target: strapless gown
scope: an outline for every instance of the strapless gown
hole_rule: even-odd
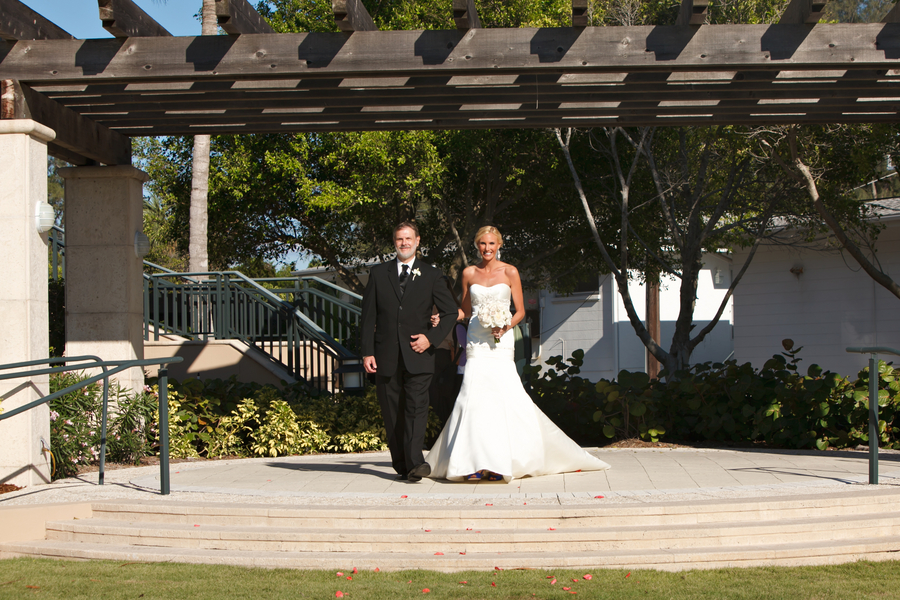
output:
[[[506,481],[518,478],[578,471],[610,469],[609,465],[588,453],[561,431],[533,402],[523,387],[514,363],[514,334],[508,331],[496,344],[490,329],[482,326],[478,319],[479,306],[495,299],[509,304],[511,291],[507,284],[499,284],[488,287],[473,283],[470,290],[473,312],[468,329],[466,351],[466,365],[462,386],[450,417],[425,460],[432,468],[431,478],[459,481],[480,470],[487,470],[503,475]]]

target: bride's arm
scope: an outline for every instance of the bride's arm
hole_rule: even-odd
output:
[[[462,271],[462,291],[461,306],[463,313],[464,311],[465,318],[471,318],[472,312],[471,300],[469,291],[471,280],[471,267],[468,267]]]
[[[512,317],[509,329],[513,328],[525,318],[526,314],[524,307],[524,303],[522,286],[520,276],[517,269],[510,265],[507,269],[515,312]]]

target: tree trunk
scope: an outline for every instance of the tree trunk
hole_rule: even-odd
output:
[[[208,189],[211,139],[209,135],[196,135],[194,141],[192,164],[192,177],[189,222],[189,272],[209,272],[208,245]],[[218,27],[215,11],[215,0],[203,0],[201,19],[201,35],[216,35]]]

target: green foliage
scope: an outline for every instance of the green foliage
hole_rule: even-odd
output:
[[[691,369],[678,372],[666,381],[649,379],[644,373],[620,372],[616,382],[602,380],[595,385],[578,376],[584,353],[578,351],[566,362],[559,356],[549,359],[550,369],[532,383],[536,403],[568,433],[583,443],[603,444],[610,440],[636,437],[653,441],[661,439],[692,442],[763,442],[772,447],[825,449],[851,447],[868,443],[868,369],[862,370],[854,381],[811,364],[804,374],[800,372],[798,352],[790,340],[785,340],[785,353],[773,356],[758,372],[749,364],[738,365],[735,361],[696,364]],[[900,436],[894,434],[900,412],[900,382],[892,366],[881,361],[879,365],[879,447],[900,448]]]
[[[80,469],[97,462],[99,458],[101,435],[102,401],[102,385],[98,382],[50,401],[50,447],[53,458],[53,480],[77,475]],[[106,459],[110,461],[136,464],[151,453],[152,427],[156,404],[155,397],[145,392],[128,394],[114,382],[110,385]],[[70,372],[50,375],[50,392],[54,393],[88,379],[84,374]]]
[[[50,352],[50,356],[62,356],[65,349],[66,338],[65,319],[65,280],[61,278],[55,280],[50,278],[48,282],[49,337]]]
[[[369,388],[363,397],[313,393],[304,384],[286,385],[281,391],[271,386],[241,383],[233,379],[200,381],[193,378],[180,383],[170,380],[168,396],[169,404],[170,456],[174,457],[277,456],[326,452],[354,452],[386,449],[386,436],[374,388]],[[437,423],[434,417],[429,423],[429,435],[437,436]]]

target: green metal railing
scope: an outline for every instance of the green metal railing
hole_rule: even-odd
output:
[[[107,436],[109,377],[130,368],[154,365],[161,365],[158,374],[159,401],[160,471],[160,493],[167,496],[170,492],[169,452],[168,411],[167,391],[168,385],[168,372],[164,365],[182,362],[183,357],[177,357],[123,361],[103,361],[95,356],[79,356],[50,358],[0,365],[0,371],[63,363],[67,366],[27,370],[10,373],[0,373],[0,380],[17,379],[84,369],[100,368],[103,373],[88,378],[63,389],[18,407],[0,413],[0,421],[7,419],[47,403],[55,399],[88,386],[98,381],[103,380],[103,389],[101,419],[101,434],[99,458],[99,484],[104,485]],[[68,363],[80,363],[71,366]]]
[[[144,260],[144,337],[156,340],[163,334],[172,334],[194,340],[237,339],[260,351],[270,360],[288,370],[296,379],[305,381],[317,389],[332,391],[343,388],[344,373],[355,371],[343,368],[359,359],[353,350],[358,347],[361,296],[317,277],[295,277],[251,279],[236,271],[192,273],[178,273]],[[50,232],[50,259],[53,279],[65,271],[64,229],[54,226]]]
[[[878,392],[880,376],[877,355],[880,353],[900,356],[900,351],[892,348],[880,347],[849,347],[845,350],[850,353],[870,354],[869,363],[869,464],[869,484],[877,485],[879,477],[878,470],[879,437],[880,431],[878,413]]]
[[[323,391],[343,388],[341,367],[345,361],[359,359],[336,336],[354,345],[361,310],[351,303],[359,296],[352,295],[349,303],[327,292],[333,284],[312,278],[305,279],[285,278],[261,280],[270,285],[279,284],[283,287],[270,289],[236,271],[179,273],[167,272],[144,274],[144,340],[158,340],[160,335],[171,334],[194,340],[237,339],[260,351],[273,362],[287,368],[295,378]]]

